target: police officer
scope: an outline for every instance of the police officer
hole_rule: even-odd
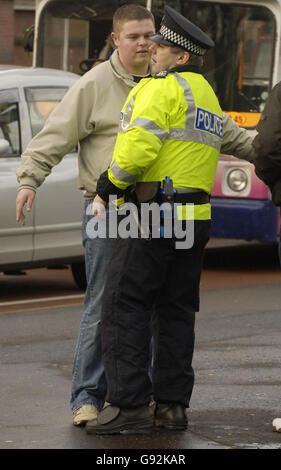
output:
[[[208,36],[172,8],[166,6],[159,33],[150,38],[156,43],[152,58],[154,77],[142,80],[129,95],[121,113],[120,127],[110,168],[99,178],[96,202],[106,204],[111,193],[119,197],[126,192],[131,185],[149,182],[163,182],[155,200],[159,203],[182,204],[177,210],[177,218],[182,220],[186,228],[192,221],[193,241],[188,248],[177,249],[177,232],[168,237],[136,238],[119,238],[109,269],[104,295],[102,319],[102,336],[105,370],[108,388],[107,400],[110,404],[100,412],[97,419],[87,422],[86,433],[107,434],[117,434],[125,431],[140,432],[150,429],[155,425],[174,430],[185,430],[187,426],[187,413],[194,382],[193,362],[195,313],[199,308],[199,287],[204,248],[209,238],[211,213],[209,197],[214,181],[222,137],[222,112],[214,92],[200,72],[202,57],[215,44]],[[149,355],[151,305],[155,305],[158,318],[155,336],[155,347],[152,384],[146,371]],[[152,393],[156,404],[155,410],[148,404]]]

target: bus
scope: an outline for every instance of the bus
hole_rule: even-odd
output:
[[[254,136],[256,127],[271,89],[281,78],[281,44],[280,40],[281,24],[281,0],[164,0],[135,0],[131,3],[139,3],[151,10],[154,15],[157,29],[159,28],[165,5],[169,5],[200,27],[213,39],[216,45],[206,56],[203,73],[214,89],[223,110],[241,126],[245,128]],[[55,68],[83,74],[95,64],[108,58],[112,51],[110,36],[113,14],[116,8],[131,1],[106,0],[36,0],[36,11],[34,37],[33,66]],[[215,182],[211,195],[212,209],[212,238],[247,241],[276,242],[279,236],[280,224],[279,209],[272,203],[270,190],[256,175],[252,164],[228,155],[220,155]]]

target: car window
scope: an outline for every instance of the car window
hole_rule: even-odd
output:
[[[0,95],[0,139],[4,139],[9,142],[9,147],[6,152],[1,154],[0,157],[15,156],[19,156],[21,153],[20,126],[19,125],[19,99],[17,90],[9,89],[11,90],[1,90]]]
[[[68,89],[67,87],[48,87],[50,88],[42,87],[25,88],[25,94],[28,105],[32,134],[33,137],[42,129],[46,120],[52,111],[58,104],[62,99]]]

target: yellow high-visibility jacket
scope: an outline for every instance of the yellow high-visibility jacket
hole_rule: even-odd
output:
[[[223,133],[223,115],[215,93],[209,84],[200,73],[188,72],[172,72],[160,74],[159,78],[152,78],[144,79],[131,91],[121,112],[120,125],[112,160],[108,173],[109,180],[120,189],[124,189],[137,182],[163,181],[167,175],[173,180],[174,188],[178,189],[191,188],[198,188],[210,194],[214,181]],[[204,218],[210,218],[210,210],[205,212]]]

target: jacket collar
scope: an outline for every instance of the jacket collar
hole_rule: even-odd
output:
[[[117,77],[121,79],[128,85],[132,87],[136,86],[136,82],[133,75],[127,72],[121,63],[119,56],[118,50],[114,50],[109,60],[113,72]]]
[[[189,65],[188,64],[181,66],[177,66],[166,71],[169,73],[172,72],[191,72],[195,73],[202,74],[202,70],[197,66],[193,65]]]

